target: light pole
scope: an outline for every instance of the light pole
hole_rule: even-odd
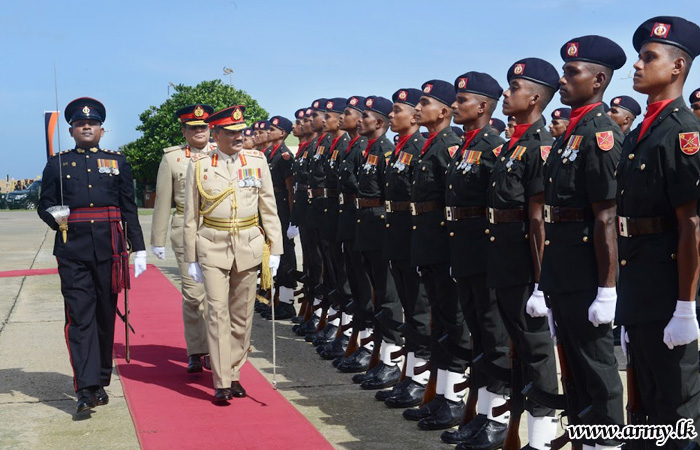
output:
[[[168,89],[168,97],[170,97],[170,87],[175,87],[175,84],[174,83],[170,81],[168,84],[167,91]]]
[[[229,75],[229,79],[230,81],[229,83],[232,88],[233,88],[232,79],[233,69],[225,66],[223,68],[223,74],[225,75]]]

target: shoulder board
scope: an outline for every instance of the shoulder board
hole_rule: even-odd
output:
[[[173,151],[176,150],[181,150],[185,148],[186,146],[185,144],[182,144],[173,146],[163,149],[164,154],[165,153],[168,153]]]
[[[194,153],[194,151],[191,155],[190,159],[194,161],[205,158],[206,157],[211,157],[211,153],[203,153],[205,152],[198,153]]]
[[[73,149],[68,149],[57,153],[53,154],[51,158],[54,158],[58,156],[59,155],[64,155],[73,151]]]
[[[248,150],[241,150],[241,152],[240,153],[247,156],[251,156],[261,158],[265,157],[263,156],[265,155],[261,152],[257,150],[254,150],[250,149]]]
[[[99,149],[102,151],[106,153],[116,154],[120,154],[120,152],[118,151],[106,149]]]

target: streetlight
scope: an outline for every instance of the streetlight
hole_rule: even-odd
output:
[[[232,80],[233,69],[225,66],[223,68],[223,74],[225,75],[229,75],[230,83],[229,83],[231,87],[233,87]]]
[[[168,84],[168,97],[170,97],[170,87],[176,87],[174,83],[170,81]]]

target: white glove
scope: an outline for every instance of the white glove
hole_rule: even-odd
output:
[[[163,260],[165,259],[165,247],[161,247],[151,246],[151,251],[158,259]]]
[[[608,324],[613,321],[615,314],[617,296],[615,287],[599,287],[597,297],[590,306],[588,310],[588,320],[596,327],[602,324]]]
[[[621,328],[621,332],[620,336],[621,346],[623,353],[626,357],[628,354],[628,348],[627,344],[629,344],[629,337],[627,333],[624,325],[622,325]]]
[[[674,347],[688,344],[698,339],[699,333],[696,315],[696,301],[684,301],[678,300],[676,306],[673,316],[664,330],[663,342],[667,345],[669,349],[673,349]]]
[[[134,264],[135,276],[137,278],[146,270],[146,266],[147,252],[144,250],[135,252]]]
[[[299,235],[299,229],[297,226],[293,225],[290,223],[288,227],[287,234],[288,239],[292,239]]]
[[[269,265],[271,272],[272,277],[276,276],[278,268],[279,268],[280,260],[281,259],[280,255],[270,255]]]
[[[550,330],[550,335],[553,341],[556,340],[556,334],[555,323],[553,317],[552,311],[548,307],[547,312],[548,322]]]
[[[197,283],[202,283],[203,281],[203,277],[201,269],[198,263],[196,262],[192,262],[194,263],[189,263],[188,270],[188,275]]]
[[[539,288],[539,284],[535,282],[535,288],[533,292],[527,302],[526,307],[526,311],[530,316],[534,318],[539,317],[543,317],[547,315],[547,307],[545,301],[544,294]]]

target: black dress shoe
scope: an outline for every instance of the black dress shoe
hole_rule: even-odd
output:
[[[94,394],[95,400],[96,405],[99,406],[107,405],[109,402],[109,397],[103,387],[100,387],[95,390]]]
[[[265,317],[270,314],[270,309],[271,309],[269,305],[262,304],[262,305],[257,312],[263,317]]]
[[[343,357],[345,356],[340,356],[335,358],[334,358],[332,362],[332,365],[337,368],[340,363],[347,358]]]
[[[410,420],[417,421],[430,416],[434,414],[441,406],[446,400],[442,394],[436,394],[434,398],[429,402],[417,408],[408,409],[404,410],[402,415],[405,419]]]
[[[320,322],[320,318],[314,314],[310,319],[302,324],[296,329],[295,333],[299,336],[306,336],[307,334],[315,332],[319,322]]]
[[[359,373],[353,376],[352,379],[353,383],[357,384],[361,384],[367,380],[373,378],[376,372],[381,368],[381,364],[377,364],[372,368],[363,373]]]
[[[466,406],[465,401],[454,401],[446,399],[439,409],[435,413],[428,417],[419,420],[418,427],[424,430],[437,430],[450,428],[459,424],[464,413]]]
[[[356,373],[366,371],[368,367],[371,356],[371,352],[363,347],[361,347],[349,357],[340,362],[337,367],[342,373]]]
[[[274,309],[274,316],[275,320],[287,320],[295,317],[296,313],[295,309],[293,304],[285,303],[279,303]],[[272,317],[271,310],[263,316],[263,317],[271,321]]]
[[[472,438],[458,444],[456,448],[460,450],[494,450],[502,447],[507,433],[507,424],[503,424],[492,420],[487,419],[486,423],[482,427]]]
[[[441,434],[441,440],[446,443],[455,444],[469,440],[477,433],[478,433],[488,420],[486,415],[482,414],[478,414],[473,420],[463,425],[461,425],[457,431],[446,431]]]
[[[324,329],[317,333],[312,342],[313,345],[316,346],[323,345],[331,342],[334,340],[338,330],[338,326],[328,324]]]
[[[189,358],[188,366],[187,371],[189,373],[196,373],[201,372],[203,371],[201,359],[201,355],[197,354],[195,355],[190,355]]]
[[[379,401],[384,401],[388,398],[394,396],[399,395],[400,391],[401,393],[411,381],[411,379],[407,377],[395,384],[391,389],[381,390],[375,393],[375,399]]]
[[[96,407],[96,401],[93,389],[88,388],[84,388],[77,391],[77,414],[90,410]]]
[[[349,342],[349,337],[341,333],[341,336],[333,340],[331,343],[327,345],[325,350],[323,350],[319,353],[321,357],[326,360],[330,360],[339,357],[343,357],[347,349]]]
[[[238,398],[242,398],[246,396],[246,392],[244,388],[242,386],[239,381],[233,381],[231,385],[231,390],[230,388],[231,394],[232,396]]]
[[[230,389],[228,388],[217,388],[215,391],[215,397],[216,401],[221,402],[225,402],[232,399],[232,394]]]
[[[379,369],[374,373],[372,377],[367,379],[361,383],[361,388],[367,390],[372,390],[383,389],[395,385],[401,376],[401,368],[397,365],[391,366],[387,365],[383,363],[378,364]]]
[[[396,395],[383,400],[386,406],[392,408],[408,408],[420,405],[422,402],[426,387],[413,381],[409,378],[405,378],[410,382]],[[415,421],[420,419],[411,419]],[[414,410],[406,410],[410,412]]]
[[[295,316],[291,318],[291,322],[295,324],[299,324],[303,321],[303,317],[301,316]]]
[[[209,354],[207,354],[203,356],[202,363],[203,368],[204,368],[211,371],[211,358]]]

